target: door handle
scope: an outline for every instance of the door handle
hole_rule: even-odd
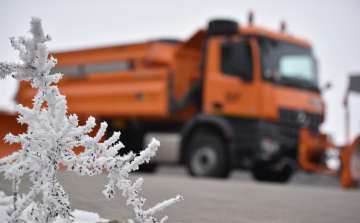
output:
[[[222,104],[218,102],[215,102],[213,105],[214,108],[218,109],[222,109]]]

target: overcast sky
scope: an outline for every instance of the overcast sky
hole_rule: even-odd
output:
[[[295,36],[305,38],[311,42],[319,64],[320,85],[325,85],[329,80],[334,87],[323,94],[326,104],[326,114],[325,123],[321,126],[322,130],[332,135],[336,143],[340,144],[344,143],[344,111],[342,103],[345,91],[348,85],[348,75],[352,73],[360,73],[360,0],[347,0],[337,1],[327,0],[271,1],[267,0],[249,1],[236,0],[232,1],[197,1],[193,0],[171,1],[63,1],[22,1],[14,0],[10,1],[0,0],[0,61],[17,61],[17,52],[12,49],[8,37],[28,34],[30,17],[35,16],[42,18],[45,32],[53,37],[53,41],[49,43],[50,50],[55,51],[136,42],[166,37],[183,39],[187,39],[197,30],[206,26],[208,21],[213,18],[229,18],[237,20],[241,25],[247,22],[248,11],[253,10],[255,14],[255,23],[261,26],[272,29],[279,29],[281,20],[286,19],[288,31]],[[16,81],[9,79],[0,82],[0,107],[10,109],[13,104],[12,99],[16,93],[17,87]],[[351,134],[353,139],[360,131],[360,95],[353,92],[350,96],[351,120]]]

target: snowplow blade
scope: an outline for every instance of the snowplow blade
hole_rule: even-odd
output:
[[[360,178],[360,136],[358,136],[354,141],[353,143],[348,145],[343,149],[341,153],[342,167],[341,182],[341,186],[345,188],[353,187],[357,187],[359,186]]]
[[[354,146],[353,151],[350,162],[350,167],[352,178],[356,181],[360,181],[360,140],[356,140],[356,141],[353,146]]]

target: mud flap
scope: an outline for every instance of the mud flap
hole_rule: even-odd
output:
[[[352,177],[355,181],[360,182],[360,141],[357,141],[357,143],[354,148],[351,159],[350,164],[350,168],[352,176]]]

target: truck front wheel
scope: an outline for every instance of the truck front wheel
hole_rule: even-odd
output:
[[[223,178],[227,177],[229,172],[229,168],[227,160],[227,153],[223,141],[215,134],[207,133],[203,133],[194,137],[189,144],[187,152],[187,164],[189,172],[191,175],[199,177],[214,177]]]

